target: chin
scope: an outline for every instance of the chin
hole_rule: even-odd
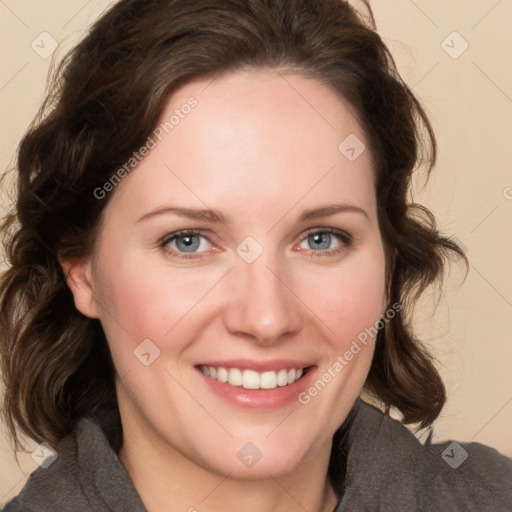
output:
[[[307,435],[305,431],[298,441],[288,433],[284,432],[281,436],[276,435],[274,439],[272,434],[266,438],[261,436],[252,440],[246,437],[242,440],[238,439],[231,439],[228,443],[218,444],[219,448],[212,458],[212,452],[208,453],[205,469],[225,475],[229,474],[231,478],[245,480],[268,479],[270,475],[274,477],[283,477],[296,471],[304,464],[309,454],[318,449],[316,444],[307,445]],[[330,437],[327,445],[330,450]]]

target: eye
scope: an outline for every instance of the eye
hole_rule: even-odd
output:
[[[313,251],[312,254],[317,253],[317,255],[330,255],[337,254],[348,248],[352,245],[352,237],[344,231],[324,228],[313,231],[308,234],[299,245],[299,248]]]
[[[183,254],[190,253],[199,253],[204,252],[210,248],[211,244],[207,238],[199,232],[195,231],[181,231],[172,233],[163,239],[161,244],[164,249],[172,253],[179,253]]]

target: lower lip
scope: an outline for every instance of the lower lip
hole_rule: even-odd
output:
[[[203,374],[201,370],[196,368],[200,375],[213,392],[232,404],[239,407],[257,409],[272,409],[284,407],[294,402],[298,401],[298,395],[310,386],[316,367],[309,367],[308,371],[297,381],[286,386],[265,390],[260,389],[256,390],[248,390],[240,386],[233,386],[227,383],[222,383]]]

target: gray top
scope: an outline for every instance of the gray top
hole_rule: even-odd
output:
[[[330,465],[331,480],[343,490],[341,500],[333,512],[378,512],[441,511],[512,512],[512,460],[501,455],[496,450],[477,443],[458,443],[449,441],[441,444],[421,443],[404,425],[358,399],[355,405],[353,419],[344,442],[333,442],[333,458],[346,450],[346,463]],[[118,446],[120,439],[120,421],[81,418],[73,432],[62,440],[58,450],[58,458],[46,469],[38,468],[30,477],[20,494],[5,507],[5,512],[147,512],[129,476],[119,460],[113,447]]]

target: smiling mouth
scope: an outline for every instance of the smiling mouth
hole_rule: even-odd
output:
[[[236,387],[241,387],[248,390],[268,390],[287,386],[293,384],[303,377],[311,367],[301,368],[283,369],[276,371],[269,371],[259,372],[252,370],[233,368],[217,367],[213,366],[199,365],[199,368],[204,375],[212,379],[217,380],[222,383],[226,383]]]

